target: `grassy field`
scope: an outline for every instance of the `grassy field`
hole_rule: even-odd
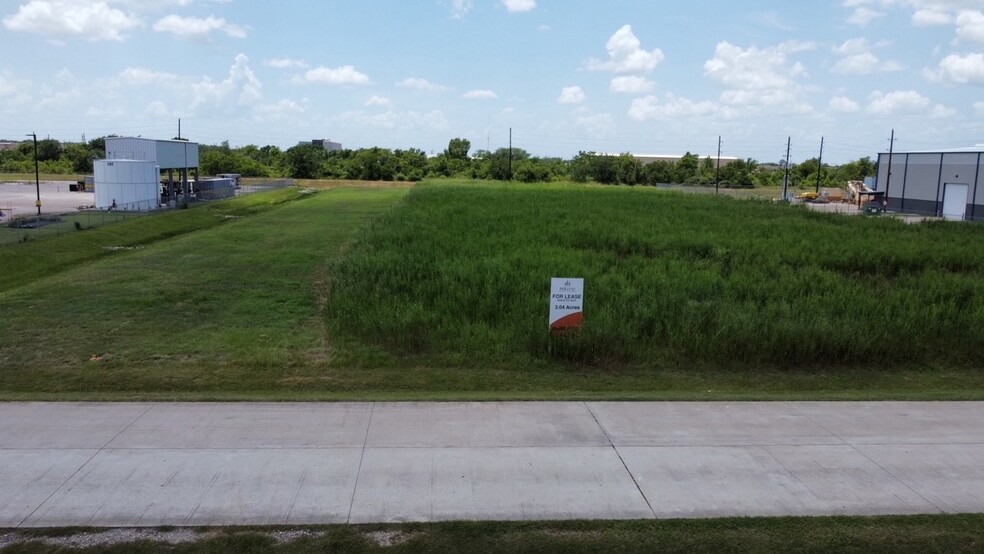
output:
[[[149,541],[76,549],[41,542],[47,538],[55,539],[76,536],[85,530],[19,530],[20,542],[0,551],[6,554],[32,554],[85,551],[92,554],[127,553],[173,553],[194,554],[258,552],[310,553],[321,552],[345,553],[410,552],[452,553],[472,552],[545,553],[629,553],[674,552],[685,553],[722,552],[771,553],[775,552],[808,553],[850,552],[865,553],[980,552],[984,544],[984,515],[952,515],[948,516],[796,518],[602,522],[455,523],[279,528],[200,529],[200,541],[175,545]]]
[[[319,316],[319,272],[369,218],[386,210],[406,191],[397,189],[365,191],[342,190],[310,194],[291,188],[129,222],[95,230],[9,249],[18,270],[0,280],[0,335],[6,338],[0,349],[0,390],[92,393],[121,391],[166,394],[170,391],[246,391],[286,382],[296,368],[322,368],[328,357],[324,327]],[[105,250],[107,244],[133,250]]]
[[[0,302],[0,399],[261,399],[284,400],[349,399],[984,399],[982,300],[984,253],[979,247],[984,227],[954,224],[904,225],[894,221],[839,217],[760,202],[615,187],[443,184],[406,189],[377,186],[323,190],[287,189],[157,215],[1,249]],[[587,325],[581,336],[552,340],[546,331],[548,278],[562,275],[587,277]]]
[[[347,257],[333,265],[328,318],[337,339],[354,343],[342,365],[480,366],[513,369],[561,364],[595,368],[740,369],[892,368],[937,365],[978,369],[984,355],[984,226],[944,224],[911,226],[895,221],[831,216],[768,203],[624,188],[541,186],[442,186],[416,188],[402,209],[373,227]],[[550,277],[585,277],[586,324],[581,334],[553,339],[545,329]]]

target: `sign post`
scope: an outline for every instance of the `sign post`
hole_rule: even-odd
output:
[[[572,329],[578,329],[582,327],[584,318],[583,311],[583,296],[584,282],[583,278],[552,278],[551,283],[550,314],[549,323],[551,331],[560,331]]]

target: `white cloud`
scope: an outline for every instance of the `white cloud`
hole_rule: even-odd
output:
[[[869,103],[866,109],[867,113],[875,115],[891,115],[899,113],[913,113],[924,112],[930,108],[932,104],[929,98],[915,91],[897,91],[886,93],[879,91],[872,92],[869,98]]]
[[[191,85],[193,99],[190,108],[194,109],[204,105],[226,105],[235,95],[238,105],[252,105],[258,102],[262,97],[262,84],[248,65],[248,57],[240,53],[235,59],[235,63],[231,66],[228,77],[222,81],[216,83],[207,77],[200,81]]]
[[[157,71],[140,67],[134,68],[126,68],[119,74],[119,78],[127,84],[134,85],[148,85],[153,84],[166,86],[173,83],[178,79],[177,75],[170,73]]]
[[[262,63],[269,67],[279,69],[302,68],[307,68],[308,64],[303,60],[288,58],[275,58],[266,60]]]
[[[859,112],[861,108],[859,103],[846,97],[835,97],[830,100],[829,105],[830,110],[841,113],[854,113]]]
[[[494,92],[490,90],[473,90],[467,92],[462,95],[462,98],[472,100],[484,100],[497,99],[498,95]]]
[[[614,93],[635,94],[646,94],[652,92],[656,86],[655,82],[640,76],[622,76],[612,79],[610,86],[610,92]]]
[[[384,97],[373,95],[366,101],[365,106],[370,107],[384,107],[388,108],[392,107],[392,101],[389,99]]]
[[[953,16],[948,12],[933,8],[929,9],[922,9],[918,10],[914,13],[912,18],[913,24],[920,27],[939,26],[950,25],[953,21]]]
[[[502,4],[506,7],[507,11],[511,13],[519,13],[531,11],[536,8],[536,0],[502,0]]]
[[[978,101],[973,104],[973,107],[977,115],[980,116],[984,117],[984,101]]]
[[[886,13],[878,11],[863,6],[861,7],[857,7],[847,21],[850,24],[862,27],[867,27],[872,22],[877,19],[884,17]]]
[[[9,30],[33,33],[47,37],[55,41],[61,41],[68,38],[81,38],[91,41],[123,41],[127,30],[144,25],[138,17],[110,6],[107,2],[88,0],[31,0],[25,4],[21,5],[16,13],[3,19],[4,26]]]
[[[587,98],[583,90],[578,86],[564,87],[558,99],[559,104],[579,104],[585,102]]]
[[[791,87],[794,83],[793,78],[806,75],[806,69],[799,63],[790,63],[787,56],[787,50],[782,47],[759,49],[752,47],[744,49],[726,42],[722,42],[717,45],[714,58],[704,63],[705,75],[730,88],[750,90],[759,90]]]
[[[586,61],[586,68],[593,70],[599,70],[612,71],[620,73],[640,73],[653,71],[665,58],[663,52],[658,48],[651,51],[644,50],[638,37],[633,33],[631,25],[625,25],[613,34],[608,41],[606,46],[609,58],[603,61],[593,58]]]
[[[366,85],[371,83],[370,79],[367,75],[356,70],[354,66],[348,65],[335,68],[319,67],[306,71],[303,76],[294,78],[294,83],[306,83],[336,85]]]
[[[628,114],[632,119],[642,122],[650,120],[659,120],[696,117],[710,117],[731,118],[737,114],[733,110],[709,101],[703,101],[697,102],[671,94],[667,94],[664,101],[653,95],[635,99],[631,104]]]
[[[803,89],[797,79],[808,75],[801,63],[791,61],[788,55],[815,48],[813,43],[790,42],[763,49],[752,47],[745,49],[723,41],[717,45],[714,58],[705,63],[705,76],[723,85],[726,89],[721,95],[721,102],[738,107],[779,107],[783,112],[804,113],[811,111],[811,107],[800,99]]]
[[[218,18],[211,16],[205,18],[189,17],[183,17],[176,15],[169,15],[155,22],[153,27],[154,31],[170,33],[178,36],[201,40],[208,39],[213,32],[221,32],[233,38],[245,38],[247,33],[245,28],[228,22],[223,18]]]
[[[953,54],[946,57],[940,61],[937,71],[925,69],[923,73],[928,80],[955,84],[984,84],[984,54],[978,53],[972,53],[964,56]]]
[[[905,68],[899,63],[894,61],[881,61],[872,51],[871,47],[865,38],[855,38],[845,42],[833,50],[843,57],[835,63],[831,70],[836,73],[847,75],[867,75],[882,72],[900,71]]]
[[[398,87],[413,89],[428,92],[441,92],[449,90],[449,87],[432,83],[425,79],[412,77],[411,78],[407,78],[397,84]]]
[[[452,18],[457,19],[462,19],[467,13],[473,9],[474,5],[472,0],[450,0]]]
[[[956,17],[957,33],[958,38],[962,40],[980,43],[984,43],[984,14],[980,11],[963,11]]]

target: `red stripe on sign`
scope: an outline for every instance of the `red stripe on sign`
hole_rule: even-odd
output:
[[[551,330],[559,330],[575,328],[580,328],[583,324],[583,313],[580,312],[568,315],[558,320],[551,325]]]

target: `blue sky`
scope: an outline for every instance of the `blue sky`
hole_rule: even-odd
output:
[[[330,138],[352,148],[379,146],[440,152],[454,136],[470,139],[474,149],[506,147],[511,127],[515,145],[536,155],[569,157],[580,151],[713,155],[720,134],[725,155],[775,162],[784,155],[787,135],[793,138],[793,162],[815,156],[825,136],[825,159],[837,163],[887,150],[890,129],[896,129],[897,149],[912,150],[974,146],[984,140],[984,0],[785,0],[781,1],[527,0],[264,0],[0,0],[0,137],[19,140],[26,132],[71,141],[113,133],[171,139],[181,117],[184,135],[198,142],[289,146],[311,138]]]

